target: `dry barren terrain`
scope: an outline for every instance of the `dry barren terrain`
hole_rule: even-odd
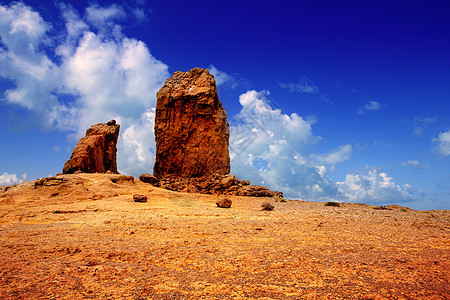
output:
[[[230,197],[234,203],[230,209],[217,208],[215,202],[221,197],[205,195],[178,193],[153,187],[138,180],[131,181],[119,175],[91,174],[61,175],[50,180],[34,181],[0,189],[0,299],[244,299],[450,299],[450,211],[416,211],[398,206],[390,206],[383,210],[361,204],[344,204],[339,207],[328,207],[321,203],[297,201],[277,202],[273,199],[242,197]],[[133,194],[148,195],[148,203],[134,203]],[[261,211],[262,202],[271,202],[276,208],[272,211]]]

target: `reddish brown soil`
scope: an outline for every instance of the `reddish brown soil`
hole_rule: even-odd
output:
[[[119,175],[93,174],[62,175],[67,181],[61,184],[49,182],[50,186],[34,187],[34,182],[23,183],[0,193],[0,299],[13,299],[252,299],[450,299],[450,211],[416,211],[392,205],[389,210],[375,210],[371,205],[345,204],[340,207],[328,207],[323,204],[298,201],[276,202],[269,198],[229,197],[234,201],[230,210],[216,207],[217,196],[178,193],[152,187],[139,181],[115,183],[111,181]],[[148,203],[135,203],[132,196],[137,193],[148,196]],[[274,211],[261,211],[262,202],[269,202],[275,206]]]

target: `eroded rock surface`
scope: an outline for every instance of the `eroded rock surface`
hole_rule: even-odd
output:
[[[74,150],[69,160],[65,164],[63,170],[63,174],[69,174],[77,172],[90,173],[105,173],[109,171],[112,173],[118,173],[116,160],[117,154],[117,150],[116,146],[119,134],[120,126],[115,120],[112,120],[107,123],[101,123],[93,125],[88,129],[87,129],[85,137],[81,138]]]
[[[146,195],[136,194],[134,194],[133,197],[134,202],[138,202],[145,203],[147,202],[148,198]]]
[[[216,203],[217,207],[224,208],[230,208],[232,204],[232,200],[228,198],[223,198],[216,201]]]
[[[171,176],[187,178],[192,177],[200,177],[215,174],[228,174],[230,170],[230,162],[228,146],[229,140],[229,127],[226,113],[218,97],[215,80],[207,69],[196,68],[186,72],[175,72],[172,78],[167,79],[164,86],[157,92],[157,99],[155,123],[156,158],[153,175],[160,179]]]
[[[151,175],[147,173],[143,174],[142,173],[139,177],[139,180],[143,181],[141,182],[149,183],[153,185],[157,185],[159,184],[159,180],[154,176]]]
[[[234,175],[226,175],[214,174],[214,175],[199,177],[188,178],[168,177],[163,178],[157,182],[151,184],[152,185],[174,191],[219,195],[232,195],[241,196],[264,197],[283,198],[283,193],[278,191],[272,191],[266,187],[251,185],[248,180],[241,180]]]

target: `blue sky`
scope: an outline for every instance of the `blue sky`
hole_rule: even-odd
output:
[[[12,184],[59,173],[79,139],[90,125],[115,118],[122,126],[118,146],[118,167],[120,172],[136,176],[153,170],[155,147],[153,131],[155,93],[172,73],[198,67],[208,68],[216,77],[220,99],[227,111],[231,129],[230,144],[233,174],[283,192],[287,198],[314,201],[336,201],[366,203],[377,205],[399,204],[418,209],[450,209],[450,2],[442,0],[422,1],[280,1],[269,3],[258,1],[136,1],[28,1],[20,2],[0,1],[0,185]]]

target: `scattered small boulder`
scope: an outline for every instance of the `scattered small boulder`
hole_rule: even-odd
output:
[[[147,197],[147,196],[139,194],[134,194],[133,197],[134,202],[146,203],[148,198]]]
[[[159,186],[159,179],[156,177],[147,173],[143,174],[142,173],[139,177],[140,181],[151,184],[151,185],[155,186]]]
[[[68,181],[66,178],[58,176],[53,176],[55,177],[46,177],[36,180],[34,186],[36,188],[44,186],[57,186],[62,184]]]
[[[123,183],[127,182],[130,183],[134,183],[134,177],[129,175],[115,175],[111,177],[111,181],[114,183]]]
[[[340,207],[340,203],[338,202],[325,202],[324,206],[325,204],[325,206]]]
[[[263,211],[272,211],[275,207],[271,204],[267,202],[263,203],[261,206]]]
[[[392,209],[386,206],[376,206],[374,207],[373,208],[373,209],[378,210],[390,210]]]
[[[217,207],[224,208],[230,208],[232,204],[232,200],[231,200],[228,198],[223,198],[219,200],[216,203]]]
[[[234,184],[235,180],[236,179],[234,174],[230,175],[229,175],[225,177],[221,180],[221,184],[223,188],[227,188]]]

